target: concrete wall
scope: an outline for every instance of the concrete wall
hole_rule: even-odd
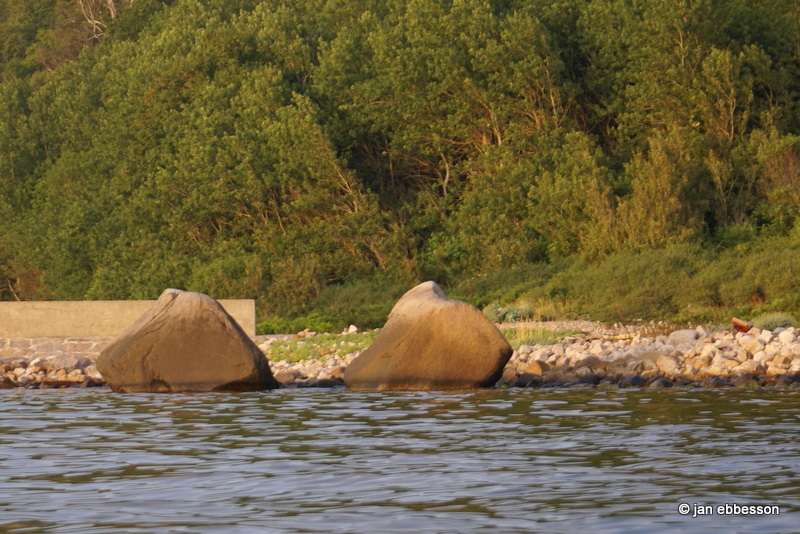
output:
[[[40,302],[0,302],[0,338],[69,337],[93,337],[116,336],[120,334],[153,305],[157,301],[42,301]],[[255,336],[255,301],[247,299],[218,300],[225,309],[239,324],[248,336]]]

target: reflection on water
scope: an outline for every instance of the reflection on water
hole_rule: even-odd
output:
[[[788,390],[668,391],[626,390],[592,391],[523,389],[452,393],[432,392],[355,393],[338,390],[290,390],[236,394],[115,394],[99,390],[16,390],[0,392],[0,452],[0,532],[416,532],[574,532],[590,528],[593,534],[624,532],[797,532],[800,515],[800,393]],[[724,504],[779,506],[779,515],[691,515]],[[678,513],[682,503],[691,505],[688,516]]]

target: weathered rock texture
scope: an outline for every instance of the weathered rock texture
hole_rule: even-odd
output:
[[[278,387],[265,356],[217,301],[206,295],[167,288],[162,294],[152,309],[144,314],[130,327],[102,351],[96,362],[98,370],[112,390],[125,392],[136,391],[163,392],[173,391],[258,390]]]
[[[344,380],[347,388],[385,390],[462,389],[494,386],[514,351],[496,327],[475,307],[466,303],[447,299],[435,282],[429,281],[412,288],[394,306],[384,327],[372,345],[352,361],[345,371]]]

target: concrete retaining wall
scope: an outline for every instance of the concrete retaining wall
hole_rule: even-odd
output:
[[[156,303],[152,301],[51,301],[29,302],[0,302],[0,338],[83,337],[116,337],[126,329],[140,316]],[[239,324],[250,338],[255,335],[255,301],[250,299],[218,300],[225,309]]]
[[[20,359],[29,361],[37,357],[44,359],[56,356],[70,356],[83,357],[94,363],[97,357],[104,348],[116,338],[112,337],[80,338],[57,338],[53,337],[41,338],[0,338],[0,363]]]

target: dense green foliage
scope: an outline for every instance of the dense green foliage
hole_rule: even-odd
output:
[[[198,290],[220,298],[257,298],[261,315],[304,316],[315,310],[342,322],[374,327],[404,288],[431,277],[481,307],[523,299],[535,315],[586,314],[604,320],[671,317],[704,318],[718,311],[800,313],[797,267],[800,263],[800,11],[795,0],[488,0],[300,0],[0,0],[0,299],[82,299],[155,298],[166,286]]]
[[[337,332],[342,329],[339,321],[336,317],[324,315],[317,312],[312,313],[291,319],[283,317],[274,317],[268,318],[256,324],[256,332],[258,335],[267,334],[274,334],[293,333],[302,331],[306,329],[319,333],[330,333]]]

